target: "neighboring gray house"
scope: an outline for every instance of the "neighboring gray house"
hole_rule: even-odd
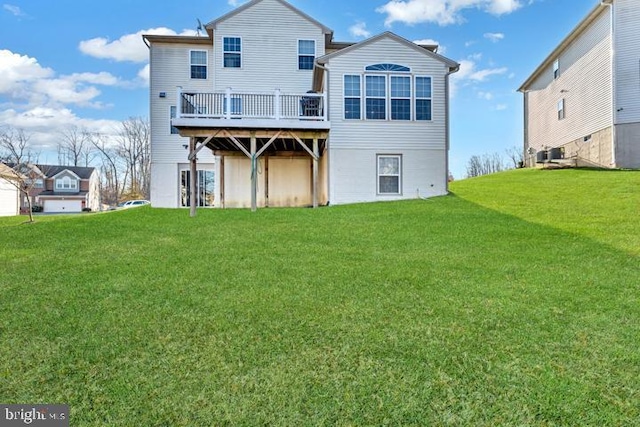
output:
[[[234,207],[283,206],[311,206],[437,196],[447,194],[449,134],[448,77],[458,70],[458,64],[436,53],[437,46],[420,46],[387,32],[358,43],[334,42],[332,31],[283,0],[253,0],[206,25],[207,34],[200,37],[163,36],[145,35],[144,39],[150,47],[151,169],[151,203],[156,207],[189,206],[192,198],[198,206]]]
[[[553,149],[554,155],[574,160],[578,165],[612,168],[640,168],[640,0],[606,0],[598,3],[583,21],[571,32],[522,85],[518,90],[524,94],[524,149],[527,154],[527,164],[531,166],[545,157],[538,153]]]

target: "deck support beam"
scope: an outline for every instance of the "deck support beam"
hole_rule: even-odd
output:
[[[312,160],[313,162],[313,208],[318,208],[318,162],[319,164],[318,138],[313,138],[313,151],[314,155]]]
[[[256,153],[257,149],[257,144],[255,132],[252,132],[250,136],[250,148],[251,170],[251,211],[254,212],[257,210],[257,157]]]
[[[190,210],[190,216],[195,218],[196,214],[196,198],[197,194],[196,190],[197,182],[197,167],[196,144],[196,138],[192,136],[189,140],[189,148],[190,170],[190,198],[189,202]]]

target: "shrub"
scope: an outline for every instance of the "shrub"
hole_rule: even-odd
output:
[[[92,209],[88,207],[84,207],[83,209],[82,207],[82,212],[91,212],[92,210]]]
[[[43,212],[43,207],[40,205],[33,205],[32,208],[32,212]]]

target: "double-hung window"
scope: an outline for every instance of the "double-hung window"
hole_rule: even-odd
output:
[[[344,119],[361,119],[361,80],[360,75],[344,75]]]
[[[192,79],[207,79],[207,51],[197,50],[191,50],[190,53],[190,74]]]
[[[411,120],[411,80],[410,76],[390,76],[391,100],[391,120]]]
[[[560,74],[559,67],[559,59],[556,59],[553,64],[553,78],[556,79],[558,78]]]
[[[312,70],[314,62],[315,56],[315,40],[298,40],[298,70]]]
[[[366,110],[366,119],[375,120],[386,120],[386,76],[382,75],[366,75],[365,78],[366,86],[365,90],[366,98],[365,104]]]
[[[415,119],[429,121],[432,119],[432,82],[431,77],[415,77],[415,108],[416,114]]]
[[[223,37],[223,68],[241,68],[242,64],[241,56],[242,54],[242,42],[240,37]]]
[[[401,170],[402,164],[400,155],[378,155],[377,158],[378,194],[385,195],[396,195],[401,194]]]
[[[558,120],[563,120],[565,117],[565,99],[563,98],[564,99],[560,99],[557,104],[557,112]]]

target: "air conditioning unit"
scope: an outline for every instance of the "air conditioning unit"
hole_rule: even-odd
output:
[[[545,152],[544,150],[542,151],[538,151],[536,154],[536,162],[538,163],[542,163],[546,162],[548,158],[547,155],[548,154],[546,150]]]
[[[551,160],[555,160],[564,159],[564,156],[565,152],[564,147],[557,147],[549,150],[549,159]]]

